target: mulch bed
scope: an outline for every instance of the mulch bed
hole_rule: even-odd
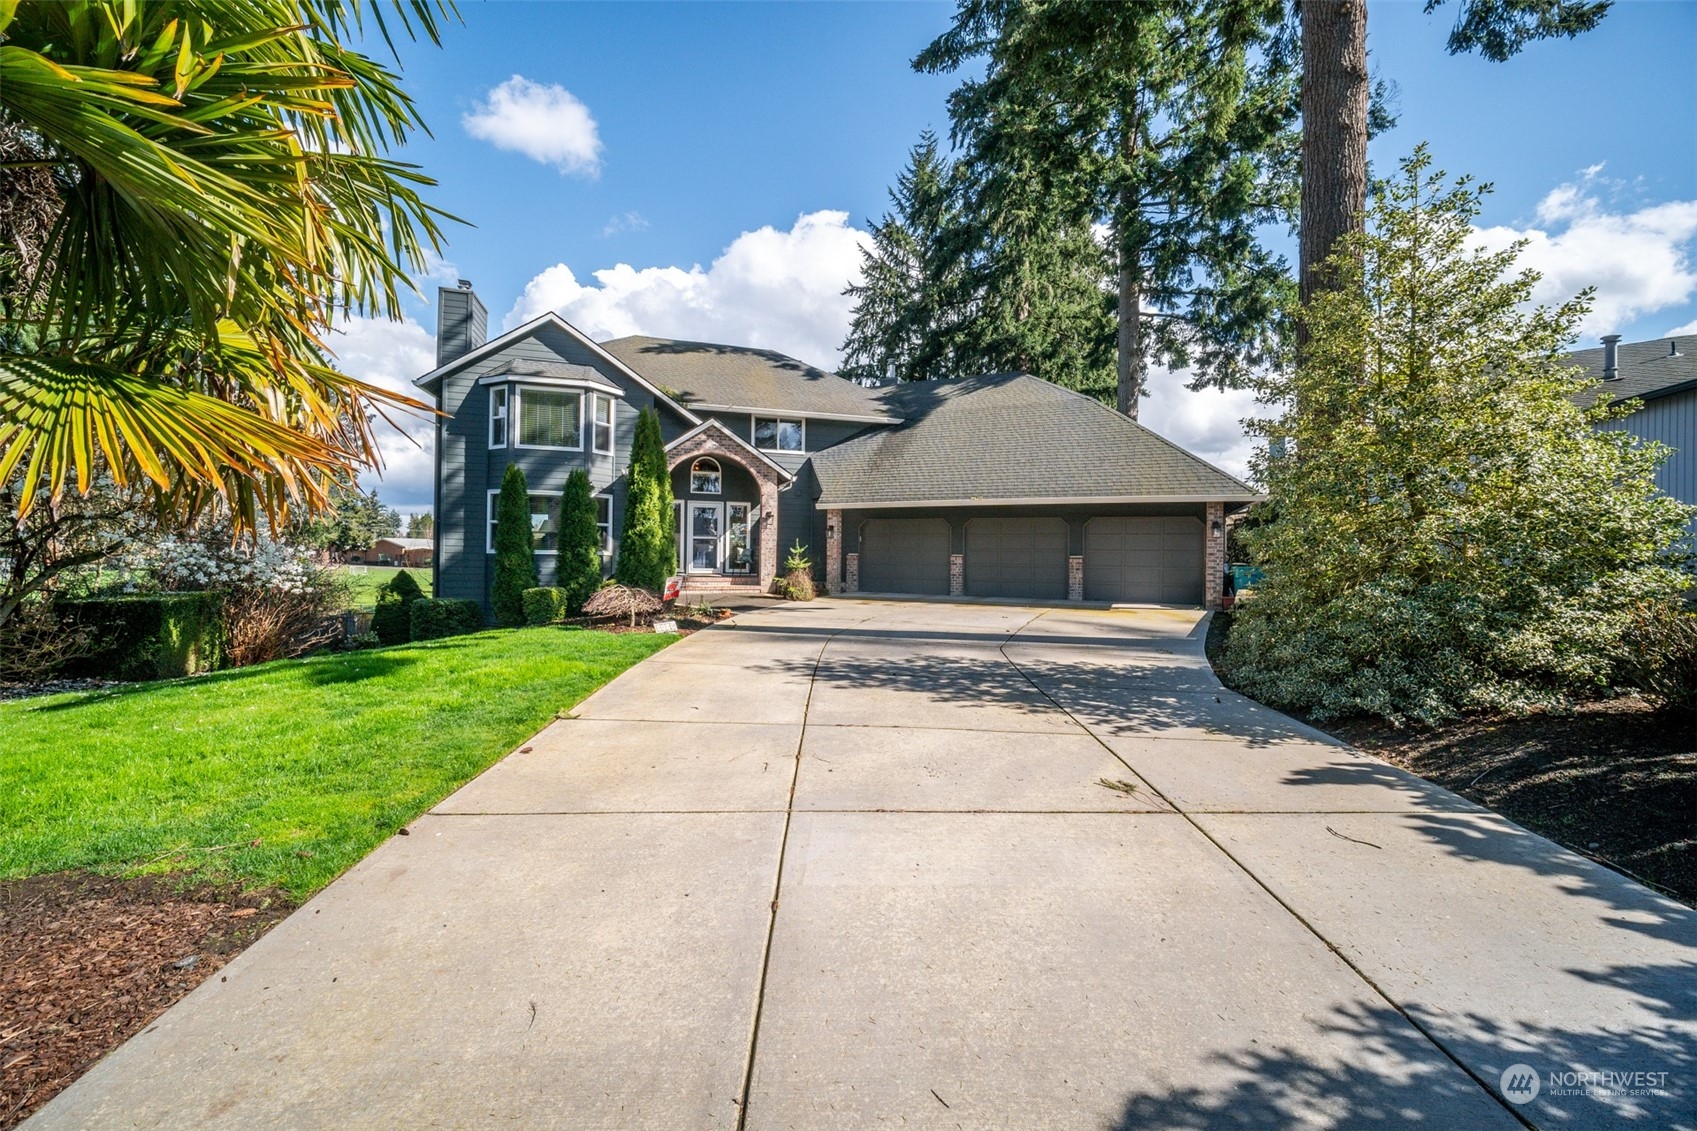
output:
[[[1697,906],[1697,719],[1688,713],[1662,709],[1636,696],[1577,704],[1573,712],[1470,718],[1452,721],[1435,730],[1411,724],[1399,728],[1378,718],[1306,721],[1361,749],[1478,803],[1537,833],[1693,906]],[[1208,634],[1207,651],[1212,661],[1229,629],[1229,618],[1216,616]]]
[[[0,1131],[16,1126],[114,1048],[136,1034],[294,909],[294,903],[285,894],[203,886],[185,889],[168,877],[120,879],[79,872],[68,872],[0,883]]]

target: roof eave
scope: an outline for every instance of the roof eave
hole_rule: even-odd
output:
[[[1098,505],[1236,503],[1250,504],[1267,500],[1268,495],[1256,493],[1214,493],[1208,494],[1162,495],[995,497],[976,497],[949,499],[897,500],[840,499],[822,495],[815,505],[820,509],[849,509],[853,510],[993,506],[1065,506]]]

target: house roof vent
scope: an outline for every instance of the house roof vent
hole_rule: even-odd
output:
[[[1677,339],[1670,339],[1669,344],[1670,348],[1667,356],[1671,358],[1675,358],[1683,356],[1679,350],[1678,346]]]
[[[1618,360],[1618,345],[1622,336],[1618,334],[1604,335],[1601,339],[1603,347],[1603,365],[1602,378],[1606,381],[1618,380],[1620,376]]]
[[[469,291],[473,289],[473,283],[469,280],[461,278],[457,280],[458,289]]]

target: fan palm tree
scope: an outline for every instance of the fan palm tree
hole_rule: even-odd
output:
[[[441,242],[440,213],[419,192],[435,182],[387,154],[424,125],[393,71],[348,45],[370,30],[389,43],[392,29],[436,43],[452,0],[397,0],[389,11],[354,0],[0,0],[0,459],[0,486],[11,486],[24,514],[46,493],[86,489],[101,473],[138,486],[180,517],[222,497],[240,526],[325,504],[330,483],[377,461],[373,421],[393,410],[426,407],[338,372],[324,340],[334,318],[346,311],[400,318],[400,295]]]

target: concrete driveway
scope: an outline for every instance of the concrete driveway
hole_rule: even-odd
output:
[[[37,1115],[29,1128],[262,1127],[792,1128],[1697,1127],[1697,915],[1437,788],[1220,688],[1203,658],[1200,614],[830,600],[755,613],[677,644],[638,666],[386,844]]]

